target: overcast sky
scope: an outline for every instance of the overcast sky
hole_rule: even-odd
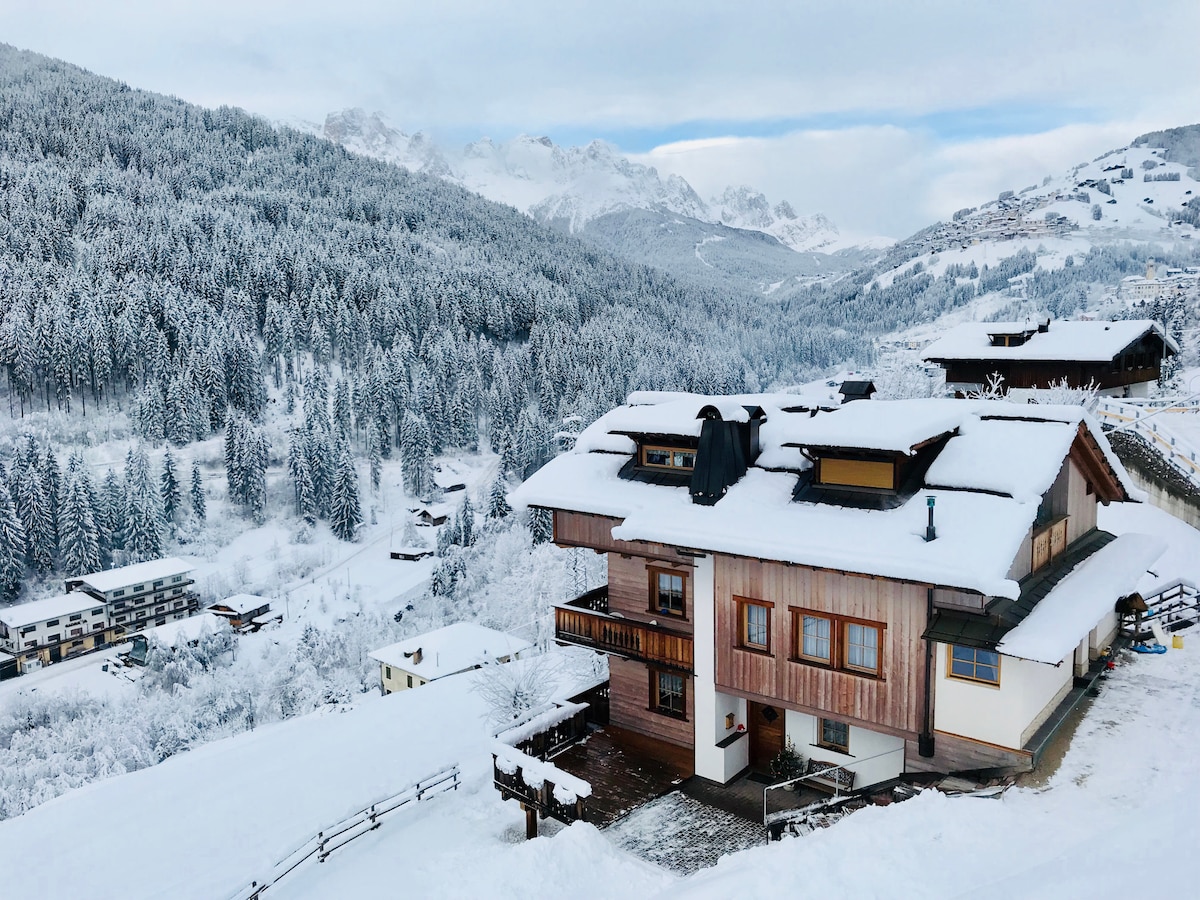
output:
[[[1200,3],[1195,0],[897,0],[815,2],[564,0],[501,3],[494,0],[204,0],[0,0],[0,39],[150,89],[206,105],[233,104],[273,118],[323,121],[325,113],[354,105],[381,112],[404,131],[425,130],[448,144],[527,133],[548,135],[562,145],[603,137],[637,158],[686,176],[703,195],[731,183],[748,183],[804,212],[822,211],[849,232],[902,236],[954,211],[1122,145],[1143,130],[1200,122]]]

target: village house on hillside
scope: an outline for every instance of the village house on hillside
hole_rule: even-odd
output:
[[[198,597],[189,589],[193,582],[189,575],[194,567],[175,557],[144,562],[66,579],[66,595],[17,605],[0,611],[0,677],[17,674],[33,666],[52,663],[64,658],[104,647],[123,639],[124,635],[154,625],[163,625],[192,615],[198,608]]]
[[[909,773],[1029,769],[1078,695],[1120,627],[1114,608],[1164,549],[1158,540],[1141,534],[1117,537],[1096,528],[1098,504],[1139,498],[1094,421],[1080,408],[963,400],[864,401],[829,410],[786,395],[719,397],[640,393],[587,428],[572,451],[553,460],[517,490],[514,501],[553,511],[555,542],[607,554],[608,586],[556,607],[556,639],[609,654],[611,725],[672,758],[686,758],[688,772],[724,784],[749,770],[765,773],[787,741],[815,769],[842,766],[838,787],[866,787]]]
[[[502,663],[517,659],[532,647],[531,643],[506,633],[470,622],[460,622],[375,650],[369,656],[380,664],[381,686],[383,694],[420,687],[431,681],[496,662]]]
[[[1177,343],[1152,320],[1098,321],[1044,321],[1031,323],[965,323],[952,329],[925,349],[921,359],[941,365],[946,371],[946,388],[962,395],[982,391],[995,373],[1003,377],[1003,389],[1045,389],[1064,382],[1071,389],[1094,385],[1101,395],[1120,397],[1148,397],[1151,385],[1158,380],[1163,360],[1180,352]]]

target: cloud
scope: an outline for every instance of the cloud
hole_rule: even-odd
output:
[[[773,138],[722,137],[670,143],[634,157],[637,161],[686,178],[704,196],[721,191],[731,181],[748,183],[765,193],[772,202],[785,198],[800,212],[824,212],[849,234],[904,237],[937,220],[946,220],[958,209],[992,199],[1002,191],[1039,183],[1045,175],[1058,175],[1078,163],[1125,144],[1138,134],[1174,123],[1149,118],[1099,124],[1070,125],[1033,134],[962,140],[942,140],[927,130],[885,126],[799,131]]]
[[[707,180],[750,182],[805,209],[825,209],[855,228],[899,234],[955,202],[978,202],[977,192],[1032,179],[1027,170],[1057,165],[1055,142],[1070,150],[1142,117],[1164,125],[1185,124],[1200,107],[1200,56],[1193,47],[1200,28],[1200,4],[1192,0],[1109,0],[990,0],[986,3],[934,0],[913,4],[879,0],[841,0],[732,4],[715,0],[530,0],[514,5],[485,0],[210,0],[204,3],[164,3],[160,0],[4,0],[5,40],[144,87],[208,105],[234,104],[274,118],[321,120],[330,111],[354,105],[381,111],[401,127],[464,140],[529,132],[580,142],[594,136],[665,158]],[[717,141],[710,146],[661,148],[683,136]],[[1025,143],[993,144],[990,140],[1023,134]],[[995,177],[970,172],[984,165],[996,167]]]

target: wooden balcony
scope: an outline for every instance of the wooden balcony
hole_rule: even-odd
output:
[[[628,620],[608,614],[607,588],[603,588],[602,599],[596,590],[555,608],[556,640],[589,648],[691,674],[693,670],[693,642],[691,636],[660,626]]]

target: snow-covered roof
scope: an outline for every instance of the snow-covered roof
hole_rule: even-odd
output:
[[[191,572],[195,566],[178,558],[171,557],[139,563],[80,576],[70,579],[70,581],[82,583],[100,592],[106,593],[119,588],[161,580],[166,578]]]
[[[397,667],[427,680],[441,678],[505,656],[510,657],[531,647],[532,643],[508,634],[470,622],[461,622],[375,650],[369,656],[383,664]],[[414,653],[421,650],[421,661],[415,662]]]
[[[164,647],[179,647],[196,640],[204,633],[212,634],[228,626],[224,619],[211,614],[203,613],[157,626],[150,627],[139,632],[147,638],[152,638]]]
[[[1034,422],[992,419],[983,420],[972,416],[963,422],[957,435],[951,438],[926,473],[925,483],[932,486],[997,492],[1028,502],[1036,502],[1054,483],[1077,432],[1077,426],[1056,422]]]
[[[1025,619],[1004,637],[996,647],[1002,654],[1050,664],[1060,663],[1106,613],[1111,611],[1119,598],[1133,591],[1146,571],[1167,549],[1163,539],[1144,534],[1126,533],[1089,557],[1048,593]]]
[[[0,609],[0,621],[12,628],[18,628],[77,613],[86,612],[102,604],[93,597],[76,592],[19,604],[15,606]]]
[[[243,614],[253,611],[270,604],[270,599],[263,596],[240,593],[229,597],[214,605],[228,608],[239,614]]]
[[[816,414],[785,412],[776,404],[760,428],[760,460],[712,507],[693,503],[687,487],[652,484],[618,476],[629,456],[576,449],[551,461],[511,494],[513,504],[550,507],[621,519],[611,535],[618,540],[645,541],[941,585],[996,596],[1018,598],[1020,589],[1007,573],[1035,518],[1041,496],[1053,483],[1083,423],[1128,497],[1141,499],[1092,418],[1081,407],[1017,405],[1000,401],[944,400],[883,401],[870,399]],[[784,441],[811,446],[860,446],[904,452],[932,437],[955,431],[927,473],[926,485],[892,509],[881,510],[793,500],[801,476],[794,471],[767,471],[795,458],[784,457]],[[927,499],[935,496],[936,540],[926,543]],[[611,420],[607,414],[588,429],[602,432]]]
[[[862,400],[810,416],[798,415],[779,417],[763,426],[773,443],[810,447],[838,447],[882,450],[908,453],[925,442],[954,430],[962,422],[964,409],[956,400],[922,400],[885,401]]]
[[[1179,352],[1179,346],[1153,320],[1126,320],[1113,322],[1099,321],[1053,321],[1046,332],[1038,332],[1035,325],[1027,341],[1019,346],[991,346],[990,335],[1028,332],[1031,327],[1028,323],[967,323],[957,326],[925,349],[921,359],[929,361],[954,360],[1007,360],[1107,362],[1147,333],[1154,332],[1175,352]]]

